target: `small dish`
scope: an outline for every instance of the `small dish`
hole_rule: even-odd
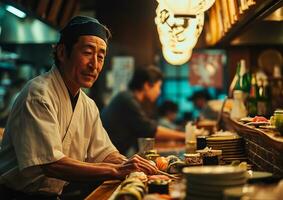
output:
[[[255,126],[257,128],[260,126],[266,126],[270,125],[270,122],[249,122],[245,125]]]
[[[271,178],[273,177],[273,174],[269,172],[261,171],[256,171],[248,170],[246,173],[246,177],[248,178],[248,182],[251,183],[261,182]]]

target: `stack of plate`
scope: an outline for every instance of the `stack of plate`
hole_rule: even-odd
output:
[[[247,179],[245,174],[245,170],[238,167],[230,166],[200,166],[196,167],[186,167],[182,170],[185,175],[187,184],[186,195],[186,199],[193,200],[198,199],[209,200],[218,199],[222,199],[224,190],[231,187],[242,186],[245,184]]]
[[[222,160],[227,164],[228,164],[235,160],[243,161],[247,161],[247,158],[245,154],[244,142],[242,138],[238,136],[212,136],[214,137],[210,137],[206,138],[207,144],[207,146],[213,148],[211,149],[215,149],[222,150]]]

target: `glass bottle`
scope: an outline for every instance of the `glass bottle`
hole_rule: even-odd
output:
[[[269,81],[268,79],[264,79],[263,85],[264,87],[263,95],[265,99],[266,110],[265,117],[270,118],[271,115],[272,117],[273,112],[271,104],[271,90],[270,86]]]
[[[259,79],[258,88],[257,108],[257,114],[261,116],[268,116],[269,98],[269,87],[267,79]]]
[[[249,94],[247,101],[247,105],[248,113],[249,116],[253,117],[257,115],[257,93],[258,89],[257,86],[256,75],[254,74],[252,74],[251,83]]]
[[[234,90],[239,90],[243,91],[244,95],[244,98],[246,98],[249,93],[250,87],[250,75],[247,70],[246,65],[246,63],[244,59],[241,59],[239,63],[238,62],[237,75],[238,76],[237,81],[235,85]]]

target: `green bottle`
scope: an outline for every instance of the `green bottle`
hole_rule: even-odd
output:
[[[258,95],[257,94],[258,90],[257,86],[256,75],[254,74],[252,74],[250,89],[247,101],[248,113],[249,116],[252,117],[256,116],[257,114],[257,99]]]
[[[234,90],[240,90],[247,94],[249,93],[250,89],[250,75],[247,71],[246,67],[245,60],[241,59],[239,63],[238,62],[237,73],[237,81],[235,85]]]

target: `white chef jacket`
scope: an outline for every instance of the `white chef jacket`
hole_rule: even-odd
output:
[[[82,161],[93,162],[101,162],[111,153],[117,150],[111,142],[101,122],[98,109],[94,101],[87,96],[81,89],[79,95],[74,111],[72,107],[69,94],[57,67],[53,67],[49,72],[39,76],[28,82],[19,95],[14,105],[6,126],[0,154],[0,181],[14,189],[30,193],[50,193],[61,194],[65,181],[44,176],[41,169],[38,165],[54,162],[66,156]]]

